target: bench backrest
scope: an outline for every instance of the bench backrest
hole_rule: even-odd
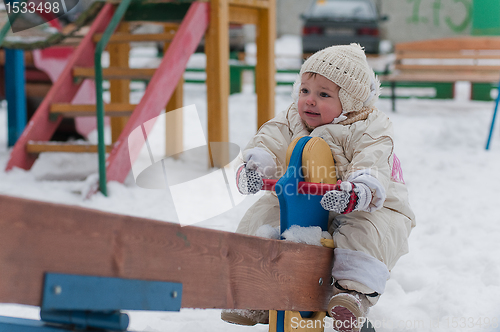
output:
[[[471,74],[497,75],[500,70],[500,37],[471,37],[467,36],[463,37],[429,40],[400,43],[396,44],[395,49],[396,60],[395,65],[396,70],[407,72],[414,72],[431,71],[436,73],[441,72],[463,73],[464,75]]]

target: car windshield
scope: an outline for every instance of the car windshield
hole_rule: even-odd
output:
[[[312,7],[308,16],[314,18],[326,17],[348,19],[367,19],[371,20],[376,19],[376,12],[369,2],[353,0],[317,0]]]

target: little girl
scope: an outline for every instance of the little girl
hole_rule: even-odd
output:
[[[296,137],[307,136],[321,137],[328,143],[335,161],[338,178],[342,181],[338,190],[329,191],[322,198],[321,205],[330,212],[330,228],[335,244],[332,274],[335,281],[333,295],[328,306],[328,313],[335,321],[335,327],[341,331],[360,330],[359,322],[365,318],[369,308],[375,304],[383,293],[391,270],[401,256],[408,252],[407,240],[411,230],[415,225],[415,217],[409,205],[407,189],[404,182],[399,160],[394,153],[392,123],[386,115],[374,107],[379,94],[379,83],[367,62],[363,49],[357,44],[328,47],[312,55],[302,66],[294,90],[298,89],[291,107],[263,125],[243,152],[244,162],[237,173],[238,189],[245,194],[254,194],[262,188],[264,178],[278,178],[285,173],[287,147]],[[249,209],[238,226],[237,232],[252,235],[263,225],[278,226],[280,221],[278,199],[273,193],[267,192]],[[232,323],[250,325],[267,322],[268,318],[265,311],[237,310],[223,310],[222,319]]]

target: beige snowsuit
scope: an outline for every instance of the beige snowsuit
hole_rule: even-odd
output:
[[[407,190],[402,178],[402,174],[397,172],[399,165],[397,158],[395,164],[392,123],[385,114],[375,109],[364,119],[349,125],[335,124],[322,125],[309,132],[303,123],[294,104],[288,109],[263,125],[244,150],[256,147],[264,149],[273,157],[278,169],[276,179],[284,174],[286,153],[289,144],[297,137],[310,135],[323,138],[331,148],[337,170],[337,177],[343,181],[351,181],[356,182],[356,178],[368,178],[367,186],[371,189],[373,197],[369,212],[357,211],[344,215],[330,213],[330,233],[332,233],[336,249],[334,267],[331,275],[345,287],[364,293],[375,291],[382,295],[391,269],[399,258],[408,252],[407,238],[415,224],[415,217],[409,205]],[[266,192],[247,212],[239,224],[237,232],[252,235],[265,223],[274,227],[279,225],[279,203],[274,193]]]

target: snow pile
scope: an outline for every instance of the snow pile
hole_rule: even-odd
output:
[[[269,225],[263,225],[257,229],[255,236],[272,239],[280,239],[280,233],[279,226],[277,227],[273,227]]]
[[[54,158],[51,154],[42,153],[36,161],[31,170],[36,180],[42,181],[43,180],[74,180],[84,180],[90,175],[98,172],[98,158],[96,153],[62,153],[58,158]]]
[[[272,239],[281,239],[292,242],[298,243],[302,243],[312,245],[322,246],[321,239],[332,239],[332,236],[327,231],[323,231],[320,227],[316,226],[306,227],[302,227],[297,225],[293,225],[288,229],[283,232],[280,237],[280,226],[274,227],[268,225],[264,225],[258,228],[255,235],[259,237],[267,238]]]
[[[282,234],[282,236],[285,240],[298,243],[303,243],[313,245],[322,246],[321,242],[321,238],[332,239],[332,236],[327,232],[322,230],[319,226],[303,227],[296,225],[292,225],[289,229],[285,230]]]

